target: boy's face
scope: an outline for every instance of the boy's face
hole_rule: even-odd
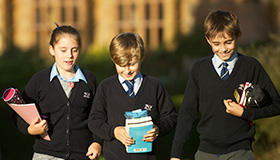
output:
[[[126,66],[121,66],[117,64],[115,64],[116,69],[117,73],[121,76],[126,80],[133,80],[138,73],[139,73],[140,67],[140,61],[135,57],[133,57]]]
[[[214,54],[216,54],[221,60],[226,61],[233,55],[235,51],[236,43],[237,39],[230,36],[226,33],[224,32],[220,32],[222,33],[217,34],[217,36],[209,39],[206,37],[207,41],[211,47]]]
[[[49,51],[52,56],[54,56],[56,63],[57,69],[59,73],[59,74],[63,76],[63,74],[68,72],[75,73],[75,71],[74,67],[79,54],[79,47],[78,43],[74,37],[71,35],[68,34],[61,36],[59,40],[55,45],[54,43],[54,49],[51,45],[49,48]]]

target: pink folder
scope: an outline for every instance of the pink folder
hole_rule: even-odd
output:
[[[34,103],[28,104],[11,104],[7,103],[19,116],[29,124],[35,119],[38,118],[41,120],[42,120],[38,112],[35,104]],[[50,138],[48,134],[47,133],[43,135],[40,136],[46,140],[50,141]]]
[[[3,94],[2,98],[17,114],[24,120],[29,124],[35,119],[40,118],[38,119],[42,120],[40,115],[39,114],[35,104],[36,103],[26,104],[25,103],[19,91],[19,90],[12,88],[8,88]],[[43,135],[40,136],[46,140],[50,141],[50,138],[47,132]]]

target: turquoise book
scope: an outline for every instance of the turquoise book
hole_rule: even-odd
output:
[[[134,139],[135,143],[130,146],[127,146],[126,149],[127,153],[142,153],[151,152],[152,150],[152,142],[147,142],[143,141],[143,137],[147,134],[147,132],[153,129],[153,124],[152,120],[150,116],[148,116],[146,117],[134,119],[126,119],[126,130],[130,136]]]

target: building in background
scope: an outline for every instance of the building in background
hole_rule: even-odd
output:
[[[182,36],[186,36],[192,32],[195,28],[196,24],[201,25],[202,21],[210,10],[217,8],[222,9],[224,8],[233,11],[237,10],[245,20],[250,18],[245,11],[241,12],[240,9],[245,4],[250,6],[254,5],[257,6],[249,11],[255,15],[261,14],[263,18],[256,16],[256,22],[260,22],[262,26],[265,26],[264,19],[267,19],[267,15],[262,14],[264,10],[264,6],[253,0],[243,1],[245,0],[208,0],[204,1],[198,0],[104,0],[11,0],[0,0],[0,54],[10,46],[14,46],[24,50],[35,48],[43,56],[48,54],[48,44],[52,30],[56,27],[55,23],[62,25],[71,25],[78,29],[82,37],[83,49],[87,49],[92,44],[96,47],[108,47],[111,39],[117,34],[121,32],[136,32],[143,37],[146,47],[150,50],[154,50],[163,45],[166,49],[173,50],[176,46],[176,39],[178,35]],[[267,32],[261,32],[268,29],[264,27],[253,30],[252,36],[261,33],[265,33],[258,38],[263,38]],[[245,25],[251,25],[250,21]],[[248,39],[251,35],[246,35]]]
[[[12,32],[11,25],[12,23],[11,19],[12,19],[10,15],[11,9],[9,0],[0,0],[0,54],[1,56],[6,49],[7,49],[8,45],[12,43],[12,35],[11,30]]]

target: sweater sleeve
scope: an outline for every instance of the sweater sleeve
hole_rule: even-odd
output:
[[[174,105],[162,83],[159,83],[158,89],[158,93],[160,93],[158,97],[159,107],[160,117],[158,122],[157,123],[158,126],[160,130],[160,135],[158,136],[163,136],[169,133],[175,128],[177,121],[177,113]]]
[[[184,146],[189,137],[193,127],[194,122],[198,119],[199,112],[198,108],[199,104],[199,99],[198,101],[199,95],[199,89],[197,85],[197,80],[195,76],[196,73],[193,69],[190,76],[186,87],[184,96],[179,112],[178,122],[176,128],[175,135],[173,141],[171,152],[171,157],[174,158],[180,158],[182,154]]]
[[[254,80],[253,84],[255,83],[260,85],[260,86],[263,90],[265,94],[266,102],[264,103],[259,107],[249,108],[245,109],[241,118],[247,119],[252,121],[253,120],[269,117],[275,116],[280,114],[280,99],[279,94],[273,83],[268,75],[261,65],[258,61],[255,62],[257,62],[256,66],[254,70]]]
[[[93,134],[93,142],[96,142],[102,146],[103,146],[103,139],[99,138],[97,135]]]
[[[88,73],[85,75],[89,75],[88,76],[87,80],[90,81],[91,81],[92,86],[93,94],[96,95],[96,91],[98,84],[97,80],[95,76],[92,72],[88,72],[87,70],[83,70],[83,72]],[[93,142],[96,142],[102,146],[103,144],[103,140],[96,135],[94,134],[92,134]],[[90,107],[92,108],[92,104]]]
[[[96,135],[104,140],[110,140],[114,138],[114,129],[116,126],[109,125],[107,122],[107,115],[106,106],[107,106],[106,102],[105,87],[107,85],[102,85],[105,83],[101,83],[98,87],[97,90],[96,95],[93,102],[92,107],[92,109],[90,113],[88,122],[88,126],[91,132],[92,132]]]
[[[12,119],[14,123],[19,130],[21,132],[26,135],[30,135],[29,134],[27,130],[27,129],[29,125],[15,112],[13,112],[12,115]]]

